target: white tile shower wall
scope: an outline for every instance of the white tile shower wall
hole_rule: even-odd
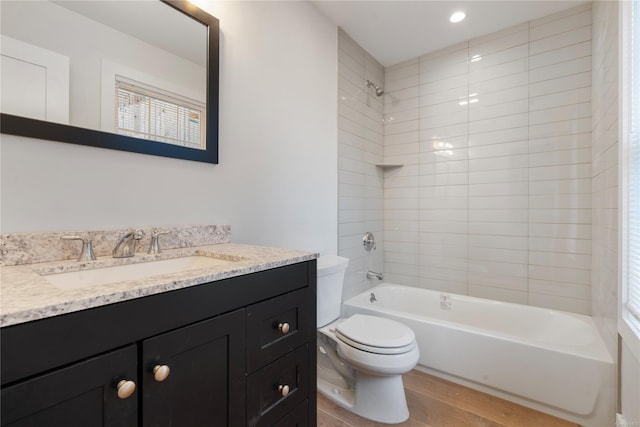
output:
[[[339,94],[338,117],[338,233],[338,254],[351,259],[345,279],[343,298],[348,298],[369,288],[374,283],[365,277],[367,269],[382,273],[383,267],[384,236],[383,231],[383,171],[374,165],[381,163],[383,159],[383,106],[382,97],[375,96],[375,90],[366,86],[367,79],[380,87],[384,79],[384,68],[340,29],[338,39],[338,90]],[[363,249],[362,239],[366,231],[372,232],[376,238],[376,250],[368,252]]]
[[[529,87],[536,87],[529,96],[529,267],[528,304],[583,313],[590,313],[591,249],[577,249],[579,243],[588,244],[591,238],[591,94],[590,83],[583,75],[591,72],[591,5],[587,4],[571,10],[530,22]],[[548,239],[554,239],[555,245],[548,244]]]
[[[402,168],[390,168],[386,170],[384,180],[384,211],[385,259],[384,270],[386,282],[414,285],[419,281],[419,265],[418,252],[420,227],[419,204],[420,177],[419,172],[419,79],[419,60],[414,60],[385,70],[385,102],[384,106],[385,118],[384,154],[385,162],[391,164],[404,164]]]
[[[592,217],[593,261],[591,278],[592,282],[592,313],[599,327],[611,354],[617,354],[617,323],[618,241],[618,67],[618,2],[601,1],[593,3],[593,57],[592,112]]]
[[[591,223],[591,8],[589,4],[476,39],[385,69],[385,163],[403,163],[403,167],[386,171],[384,183],[385,271],[388,281],[446,291],[584,313],[590,313]]]
[[[469,79],[467,55],[469,46],[465,43],[420,58],[419,98],[420,126],[419,183],[420,187],[419,214],[420,223],[419,244],[419,286],[459,293],[468,293],[467,279],[469,226],[468,221],[469,187],[468,183],[469,165],[467,147],[469,126],[468,90]]]
[[[469,67],[469,88],[468,107],[470,112],[468,142],[469,168],[469,198],[468,283],[469,295],[526,303],[528,281],[526,240],[528,232],[528,161],[527,128],[528,124],[527,83],[529,26],[525,24],[477,39],[469,41]]]

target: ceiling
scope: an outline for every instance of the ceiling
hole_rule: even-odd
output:
[[[70,0],[53,0],[56,4],[86,17],[98,24],[102,24],[168,51],[202,66],[206,66],[207,52],[207,30],[204,25],[181,12],[159,1],[121,1],[99,0],[86,1]],[[170,27],[173,31],[166,31]],[[180,38],[174,35],[181,34]]]
[[[390,66],[448,46],[490,33],[576,6],[586,2],[581,0],[559,1],[531,0],[491,1],[467,1],[447,0],[443,1],[413,0],[377,1],[373,0],[349,1],[312,0],[313,4],[384,66]],[[449,16],[456,10],[463,10],[468,17],[456,25],[449,22]]]

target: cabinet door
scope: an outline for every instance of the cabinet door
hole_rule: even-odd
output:
[[[245,383],[244,369],[245,365],[245,314],[243,309],[172,331],[143,341],[142,346],[142,380],[143,384],[142,417],[144,426],[205,427],[231,426],[235,427],[245,425],[244,391]],[[169,368],[168,376],[162,381],[162,373],[166,374],[166,368],[154,375],[155,366]]]
[[[113,427],[136,426],[138,417],[137,408],[137,390],[127,397],[119,398],[117,388],[119,382],[123,380],[135,381],[137,374],[137,353],[135,345],[128,347],[75,364],[3,389],[1,393],[2,405],[1,419],[3,427],[35,427],[56,426],[75,427],[100,426]]]

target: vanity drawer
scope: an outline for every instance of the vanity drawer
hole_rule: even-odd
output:
[[[309,407],[308,400],[306,400],[300,404],[283,418],[281,419],[275,424],[271,427],[309,427]]]
[[[280,358],[247,378],[247,426],[271,426],[290,412],[302,402],[307,400],[309,390],[309,345],[304,345]]]
[[[249,374],[308,341],[309,329],[311,327],[308,310],[308,298],[309,292],[306,288],[247,307],[247,370]]]

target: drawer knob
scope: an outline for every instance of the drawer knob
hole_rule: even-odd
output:
[[[135,382],[128,380],[120,380],[117,385],[117,394],[120,399],[127,399],[135,392],[136,386]]]
[[[159,382],[166,380],[170,373],[170,368],[166,365],[157,365],[155,366],[154,366],[152,371],[154,376],[154,379]]]
[[[289,393],[290,389],[288,385],[279,385],[278,390],[283,397],[286,397]]]
[[[290,325],[287,323],[279,323],[278,328],[282,333],[282,334],[286,334],[288,333],[290,329]]]

